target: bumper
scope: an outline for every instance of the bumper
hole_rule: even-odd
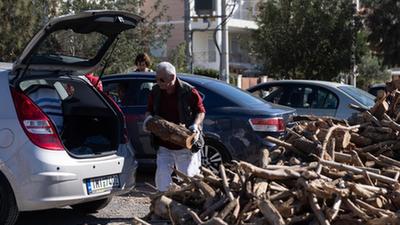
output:
[[[5,165],[8,169],[9,180],[14,192],[19,210],[22,211],[29,211],[61,207],[95,200],[122,194],[130,191],[135,185],[136,172],[138,164],[131,152],[128,145],[121,145],[116,154],[102,157],[82,159],[73,158],[65,151],[55,151],[43,150],[29,144],[26,144],[21,152],[8,161]],[[112,190],[94,194],[88,194],[85,179],[105,176],[114,174],[118,174],[120,182],[119,187]]]

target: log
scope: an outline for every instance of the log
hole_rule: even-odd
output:
[[[317,149],[318,143],[316,143],[304,137],[300,137],[302,138],[297,138],[291,141],[291,144],[297,149],[308,154],[312,153],[315,154],[317,153]]]
[[[350,141],[356,145],[358,147],[362,147],[372,144],[372,140],[357,133],[351,133],[351,137]]]
[[[214,217],[209,220],[205,222],[203,222],[197,214],[191,210],[189,210],[189,213],[192,217],[195,222],[199,225],[228,225],[227,223],[220,218],[216,217]]]
[[[146,128],[155,135],[161,139],[172,143],[180,146],[187,149],[191,149],[196,134],[192,132],[183,126],[175,124],[164,119],[158,116],[153,116],[146,124]]]
[[[297,178],[301,176],[298,172],[290,170],[282,170],[284,169],[276,170],[268,170],[257,167],[249,163],[244,162],[240,162],[240,167],[245,171],[252,174],[257,177],[262,178],[273,180],[283,180],[288,179]]]
[[[264,138],[266,139],[266,140],[270,142],[274,143],[280,146],[282,146],[286,148],[303,157],[306,157],[306,155],[302,152],[293,146],[292,144],[282,141],[279,139],[269,136],[268,136]]]
[[[375,116],[378,120],[382,120],[384,115],[389,109],[389,105],[386,101],[386,95],[376,101],[375,105],[370,109],[371,114]]]
[[[235,199],[229,187],[228,179],[227,178],[224,165],[222,164],[220,164],[219,169],[222,180],[223,187],[227,196],[228,196],[229,200],[232,201]]]
[[[345,202],[347,207],[356,215],[360,218],[364,220],[364,221],[368,221],[370,218],[369,216],[350,200],[348,199],[344,199],[344,203]]]
[[[151,224],[135,216],[133,218],[133,224],[136,225],[151,225]]]
[[[317,198],[313,194],[309,194],[308,198],[309,204],[310,204],[313,211],[317,219],[321,225],[330,225],[330,223],[326,218],[323,213],[321,207],[319,206]]]
[[[285,222],[279,212],[275,207],[269,200],[265,199],[258,201],[258,205],[262,214],[263,214],[265,219],[267,220],[269,224],[274,225],[285,225]]]
[[[185,224],[185,223],[190,216],[188,212],[188,207],[174,200],[165,196],[160,196],[160,197],[154,200],[152,206],[151,206],[154,213],[159,216],[165,219],[170,219],[174,221],[175,223],[180,224]]]
[[[365,147],[359,149],[358,151],[363,152],[372,152],[377,150],[380,149],[384,148],[385,146],[392,145],[396,144],[398,141],[394,140],[387,140],[389,141],[384,141],[371,145],[369,145]]]
[[[331,136],[335,138],[336,142],[336,150],[340,150],[347,147],[350,143],[352,136],[348,130],[336,129],[338,128],[332,128],[333,130]],[[317,135],[318,141],[319,139],[322,143],[324,141],[329,131],[329,129],[321,129],[319,133]]]
[[[334,162],[324,160],[320,159],[319,161],[322,165],[332,167],[341,170],[351,171],[357,174],[362,174],[367,173],[371,178],[379,180],[385,183],[392,184],[398,183],[397,181],[392,178],[377,174],[376,173],[370,172],[364,169],[362,169],[348,165]]]

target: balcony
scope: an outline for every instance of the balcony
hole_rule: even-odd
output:
[[[255,21],[255,17],[257,14],[258,10],[257,5],[260,0],[242,0],[238,2],[239,6],[236,6],[236,9],[232,16],[233,19],[247,20],[251,21]]]

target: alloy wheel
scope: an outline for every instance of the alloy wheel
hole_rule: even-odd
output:
[[[219,169],[219,165],[223,162],[222,156],[218,149],[214,147],[206,144],[202,150],[202,166],[206,167],[213,171],[214,173],[218,173]]]

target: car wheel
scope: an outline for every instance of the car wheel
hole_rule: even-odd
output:
[[[75,205],[71,205],[71,207],[75,210],[80,213],[86,214],[90,213],[94,213],[101,209],[105,208],[110,202],[112,198],[113,197],[109,197],[109,198],[102,199],[84,203],[77,204]]]
[[[8,225],[12,225],[16,222],[18,215],[19,214],[18,209],[13,192],[9,184],[5,178],[0,174],[0,224]]]
[[[205,145],[202,151],[202,166],[206,167],[213,171],[214,173],[218,173],[219,169],[219,165],[224,162],[228,162],[231,160],[231,156],[229,154],[223,146],[223,145],[215,141],[208,139],[205,141]]]

